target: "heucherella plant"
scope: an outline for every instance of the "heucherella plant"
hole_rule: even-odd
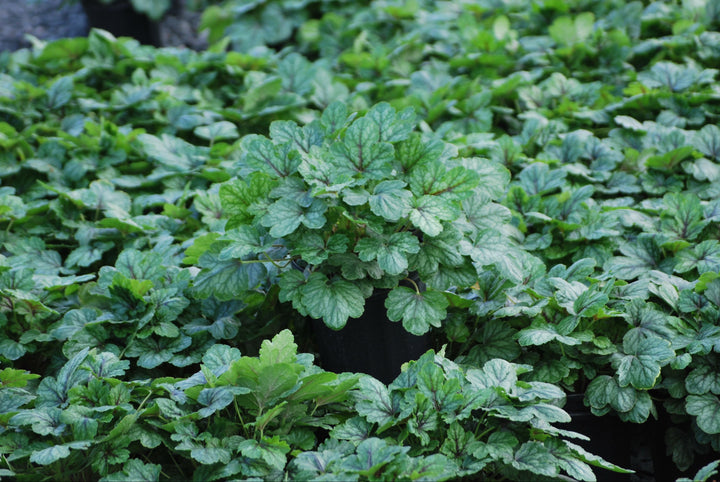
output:
[[[618,471],[625,471],[591,454],[567,439],[584,436],[553,426],[571,419],[557,404],[565,397],[559,386],[525,380],[530,367],[498,359],[489,360],[482,368],[465,368],[430,350],[387,386],[367,375],[329,373],[315,366],[311,354],[298,353],[292,332],[285,330],[262,343],[257,356],[243,356],[237,348],[219,343],[208,349],[192,376],[138,380],[128,373],[130,363],[107,351],[83,349],[65,362],[53,376],[41,376],[9,367],[0,372],[0,475],[22,480],[52,479],[65,481],[71,472],[76,480],[126,481],[199,480],[446,480],[461,476],[509,477],[520,481],[532,474],[551,479],[563,472],[578,480],[595,481],[591,466]]]
[[[479,158],[458,158],[455,147],[413,131],[415,117],[411,109],[398,112],[385,102],[372,107],[364,116],[349,115],[343,103],[333,103],[317,119],[302,127],[291,121],[276,121],[270,125],[270,138],[252,134],[242,139],[241,175],[221,185],[219,193],[224,211],[230,215],[223,234],[215,237],[197,262],[203,269],[193,281],[198,295],[228,299],[261,285],[268,275],[277,276],[281,301],[290,302],[299,313],[321,319],[332,329],[341,329],[349,319],[363,314],[365,300],[377,289],[390,290],[385,303],[389,319],[402,322],[406,330],[414,334],[424,334],[433,326],[440,326],[450,302],[446,291],[454,287],[473,285],[482,266],[495,265],[510,278],[522,278],[523,266],[533,260],[511,243],[508,210],[492,201],[502,195],[510,178],[506,169],[493,161]],[[193,248],[214,238],[200,238]]]

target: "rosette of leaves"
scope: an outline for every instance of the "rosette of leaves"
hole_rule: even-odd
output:
[[[622,472],[628,472],[588,452],[568,439],[586,437],[573,432],[556,428],[554,424],[569,421],[571,416],[555,404],[565,396],[560,388],[549,383],[524,380],[531,367],[497,359],[490,360],[480,368],[465,369],[446,358],[443,354],[430,351],[411,363],[388,387],[369,376],[360,377],[358,390],[354,391],[356,415],[330,430],[331,439],[321,444],[317,450],[302,453],[289,465],[294,480],[354,480],[360,469],[371,480],[405,480],[410,472],[427,480],[444,480],[462,477],[485,480],[558,480],[562,471],[576,480],[596,480],[591,466]]]
[[[290,302],[300,314],[323,320],[330,328],[341,329],[350,317],[360,317],[366,300],[376,290],[389,290],[385,303],[390,321],[402,321],[406,330],[414,334],[424,334],[433,326],[440,326],[449,305],[449,288],[473,285],[482,267],[495,264],[509,276],[522,277],[521,251],[514,246],[503,230],[509,217],[507,210],[491,201],[503,193],[510,174],[498,164],[481,158],[457,158],[454,147],[412,131],[416,118],[410,109],[398,113],[387,102],[376,105],[360,118],[349,114],[342,103],[334,103],[316,120],[302,127],[291,121],[275,121],[270,128],[270,138],[251,134],[242,139],[241,177],[225,182],[220,189],[221,206],[229,218],[222,235],[211,234],[196,240],[193,250],[201,253],[197,263],[203,268],[193,282],[197,295],[231,299],[266,282],[268,275],[280,285],[280,301]]]

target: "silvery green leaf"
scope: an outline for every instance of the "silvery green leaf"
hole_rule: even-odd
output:
[[[355,318],[359,317],[363,314],[365,301],[362,291],[355,284],[343,280],[329,281],[325,275],[316,272],[311,274],[306,284],[302,289],[302,304],[313,318],[322,318],[329,327],[336,330],[341,329],[350,317]]]
[[[200,393],[197,402],[204,406],[198,412],[200,418],[205,418],[226,407],[233,402],[235,394],[233,392],[230,388],[222,386],[222,387],[205,388]]]
[[[685,407],[688,414],[696,416],[696,421],[701,430],[709,434],[716,434],[720,433],[720,399],[716,395],[707,393],[702,395],[687,395]]]
[[[367,117],[356,119],[348,128],[342,141],[332,144],[330,161],[336,168],[339,175],[346,174],[352,176],[360,174],[369,179],[382,179],[387,177],[392,170],[391,164],[394,159],[394,150],[392,144],[380,141],[381,135],[378,125]]]
[[[271,123],[270,128],[270,135],[274,142],[278,143],[293,142],[297,148],[308,154],[313,146],[319,146],[322,144],[324,137],[320,128],[317,123],[311,123],[301,127],[292,121],[280,120]]]
[[[720,129],[716,125],[708,124],[694,134],[693,143],[696,149],[707,156],[716,160],[720,159]]]
[[[391,222],[396,221],[406,216],[410,209],[410,201],[412,198],[412,193],[404,188],[406,183],[399,181],[382,181],[373,189],[373,194],[369,196],[368,201],[372,212],[377,215],[382,217]]]
[[[274,203],[269,207],[268,212],[260,219],[263,226],[270,228],[270,234],[276,238],[280,238],[292,233],[302,224],[311,229],[317,229],[323,226],[326,221],[324,214],[327,209],[327,205],[319,199],[313,199],[309,207],[303,207],[291,199],[283,198]]]
[[[199,137],[210,141],[235,139],[239,137],[239,134],[236,125],[228,121],[219,121],[211,124],[199,126],[194,129],[194,134]]]
[[[351,455],[344,459],[341,465],[343,469],[353,472],[366,473],[371,475],[378,472],[387,465],[395,461],[400,457],[408,452],[411,448],[403,446],[392,445],[385,440],[374,437],[365,440],[359,444],[356,450],[356,454]]]
[[[660,375],[661,368],[672,360],[675,354],[669,341],[656,337],[650,337],[639,340],[626,338],[623,343],[624,355],[620,357],[617,369],[619,385],[624,386],[630,384],[637,389],[649,389],[653,387]]]
[[[219,254],[208,251],[200,257],[199,263],[202,269],[193,280],[193,291],[198,297],[203,299],[213,296],[222,301],[229,300],[237,297],[242,293],[255,288],[265,279],[267,269],[262,263],[254,262],[243,263],[242,259],[219,260]]]
[[[679,251],[676,255],[676,260],[675,271],[679,273],[684,273],[696,268],[700,274],[708,272],[720,272],[720,243],[716,240],[707,240],[701,242],[694,246]]]
[[[435,196],[424,195],[413,200],[409,218],[412,224],[429,236],[434,237],[439,235],[443,229],[443,225],[441,221],[447,221],[457,218],[457,209],[453,207],[451,203],[439,197]]]
[[[242,138],[241,145],[243,152],[241,161],[253,169],[269,175],[274,178],[281,178],[286,177],[296,172],[301,160],[299,155],[290,142],[286,142],[281,144],[275,144],[270,140],[259,135],[252,134]]]
[[[393,321],[402,321],[404,328],[409,332],[416,335],[426,334],[432,326],[440,327],[447,314],[448,300],[442,293],[434,291],[418,292],[410,288],[399,286],[392,289],[385,302],[385,306],[388,310],[388,318]]]
[[[538,321],[532,323],[530,327],[520,330],[517,335],[518,342],[521,346],[542,345],[553,341],[557,341],[565,345],[579,345],[582,341],[577,338],[559,333],[557,327],[554,325]]]
[[[358,399],[355,407],[359,414],[365,418],[369,423],[378,423],[379,426],[383,426],[397,417],[400,412],[399,398],[392,396],[387,387],[379,381],[369,376],[365,377],[361,377],[359,381],[359,390],[356,395]]]
[[[541,442],[535,441],[529,441],[521,445],[519,449],[515,452],[512,466],[517,469],[527,471],[534,474],[538,474],[553,477],[557,475],[559,471],[554,457],[551,453]]]
[[[394,275],[402,274],[408,267],[408,254],[417,253],[420,249],[419,239],[409,232],[392,233],[389,237],[365,237],[360,239],[355,246],[355,250],[362,261],[371,261],[376,260],[381,268],[389,274]]]
[[[344,102],[334,101],[324,109],[320,120],[321,126],[325,129],[326,135],[330,136],[336,134],[339,130],[347,125],[355,115],[348,115],[347,107]]]
[[[413,108],[408,108],[397,114],[395,110],[391,105],[386,102],[380,102],[367,112],[366,117],[377,125],[379,134],[378,140],[386,142],[396,142],[406,139],[412,130],[415,119],[415,114]]]
[[[30,456],[30,462],[36,463],[40,465],[48,465],[53,463],[70,455],[70,449],[81,450],[86,449],[92,445],[92,441],[75,441],[53,446],[43,449],[34,451]]]
[[[698,395],[702,395],[707,393],[720,394],[720,374],[714,366],[710,365],[701,365],[691,371],[687,376],[685,383],[685,387],[690,394]]]
[[[524,168],[517,177],[520,185],[528,195],[543,194],[550,192],[564,185],[567,173],[560,169],[550,170],[547,164],[540,162],[535,162]]]
[[[140,134],[138,138],[146,155],[162,164],[164,167],[173,171],[188,171],[196,168],[203,164],[204,160],[207,155],[207,149],[195,146],[180,138],[167,134],[163,134],[159,137],[148,134]]]
[[[501,388],[509,395],[514,396],[518,379],[518,366],[505,360],[499,359],[494,359],[485,363],[482,369],[471,369],[467,371],[467,380],[474,386],[479,389],[486,389]]]
[[[159,481],[162,467],[158,464],[154,464],[146,463],[137,458],[133,458],[124,463],[122,471],[110,474],[99,480],[102,482],[155,482]]]

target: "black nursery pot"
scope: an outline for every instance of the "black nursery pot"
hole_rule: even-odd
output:
[[[584,394],[569,394],[567,398],[567,403],[564,409],[571,415],[572,421],[566,424],[557,424],[562,428],[583,434],[589,437],[590,441],[572,440],[591,453],[600,456],[607,461],[615,464],[623,468],[634,470],[636,474],[622,474],[599,468],[593,468],[599,482],[649,482],[666,480],[662,478],[657,479],[654,474],[651,446],[658,435],[658,429],[657,424],[650,420],[642,424],[624,422],[614,415],[596,416],[583,403]]]
[[[128,37],[133,37],[143,44],[159,47],[161,44],[159,23],[152,20],[144,14],[136,11],[129,0],[117,0],[107,5],[95,0],[80,0],[88,18],[89,27],[105,29],[117,37],[123,36]]]
[[[400,373],[401,365],[410,360],[415,360],[429,349],[429,335],[418,336],[408,333],[403,327],[401,322],[393,322],[388,319],[384,303],[388,291],[378,291],[366,300],[365,311],[361,317],[356,319],[350,318],[343,329],[336,331],[327,327],[322,320],[313,320],[313,327],[320,357],[320,365],[326,370],[336,372],[360,372],[370,375],[387,384],[393,381]]]

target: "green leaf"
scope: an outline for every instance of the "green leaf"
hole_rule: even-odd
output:
[[[122,471],[111,474],[101,479],[100,482],[158,482],[160,478],[161,466],[156,464],[145,463],[139,459],[134,458],[128,460],[124,465]]]
[[[220,300],[228,300],[239,297],[241,293],[254,289],[265,279],[267,271],[263,264],[251,261],[246,263],[239,259],[220,260],[218,253],[208,251],[200,257],[199,264],[203,269],[198,273],[193,282],[193,291],[198,298],[206,298],[213,296]]]
[[[251,223],[254,218],[253,208],[267,201],[270,192],[275,186],[276,182],[267,173],[255,171],[243,179],[233,179],[224,183],[220,186],[219,195],[222,205],[223,213],[230,217],[226,229],[231,229],[242,225]]]
[[[270,234],[275,237],[279,238],[292,233],[302,224],[311,229],[319,229],[325,224],[326,220],[324,214],[327,209],[327,205],[319,199],[313,199],[310,205],[305,208],[292,199],[282,198],[269,206],[267,214],[261,218],[261,222],[263,226],[270,228]]]
[[[0,371],[0,388],[21,388],[26,386],[29,381],[40,377],[40,375],[30,373],[26,370],[10,368],[8,367]]]
[[[399,456],[408,452],[410,448],[406,447],[388,444],[386,441],[375,437],[372,437],[359,444],[356,450],[356,454],[349,456],[343,461],[342,466],[345,470],[356,472],[365,475],[369,478],[373,478],[375,474],[382,470],[386,466],[394,462]]]
[[[375,188],[372,195],[369,196],[368,201],[371,209],[373,213],[384,218],[388,221],[394,222],[407,215],[410,209],[410,201],[412,194],[410,191],[403,189],[406,185],[403,181],[381,181]]]
[[[70,455],[70,449],[83,450],[91,446],[93,442],[87,441],[75,441],[53,446],[33,452],[30,457],[30,462],[42,465],[48,465],[53,463]]]
[[[453,200],[460,200],[470,196],[473,190],[479,183],[479,175],[475,172],[468,169],[462,166],[458,166],[448,169],[446,165],[440,162],[433,163],[419,166],[410,172],[409,183],[412,191],[418,198],[425,195],[432,196],[441,196]]]
[[[220,410],[221,410],[233,402],[235,393],[227,387],[216,387],[214,388],[206,388],[201,391],[198,398],[198,402],[205,407],[197,411],[200,417],[201,418],[205,418]]]
[[[520,346],[515,340],[515,335],[516,331],[506,322],[501,320],[492,319],[483,323],[480,335],[476,340],[477,344],[470,349],[469,357],[478,365],[482,365],[488,361],[495,358],[500,358],[511,361],[520,355]]]
[[[696,421],[701,430],[709,434],[716,434],[720,433],[720,399],[716,396],[712,394],[706,394],[702,395],[687,395],[685,406],[688,414],[693,415],[697,417]]]
[[[245,440],[238,445],[238,450],[246,457],[253,459],[260,459],[276,470],[283,470],[287,462],[287,453],[291,451],[288,443],[276,436],[271,438],[265,437],[259,442],[255,440]]]
[[[391,290],[385,302],[385,306],[388,310],[388,318],[393,321],[398,321],[402,320],[404,328],[409,332],[416,335],[421,335],[429,331],[430,326],[440,327],[447,314],[446,309],[449,305],[447,298],[440,292],[433,291],[419,292],[404,286],[398,286]]]
[[[312,317],[317,319],[322,318],[328,327],[338,330],[345,326],[348,318],[357,318],[363,314],[365,300],[362,292],[358,286],[347,281],[341,280],[329,281],[327,277],[321,273],[316,272],[311,274],[306,284],[302,290],[302,302]]]
[[[46,94],[47,98],[47,108],[52,111],[60,108],[67,104],[72,99],[74,87],[72,76],[63,76],[54,82],[48,89]]]
[[[657,169],[670,172],[674,170],[683,161],[691,157],[694,150],[692,146],[684,146],[665,153],[648,157],[646,161],[646,165],[651,168]]]
[[[392,233],[389,237],[365,237],[360,239],[355,246],[355,250],[362,261],[371,261],[376,260],[381,268],[390,275],[398,275],[403,273],[408,267],[408,261],[407,254],[412,253],[417,253],[420,249],[420,245],[418,239],[412,233],[406,232]]]

